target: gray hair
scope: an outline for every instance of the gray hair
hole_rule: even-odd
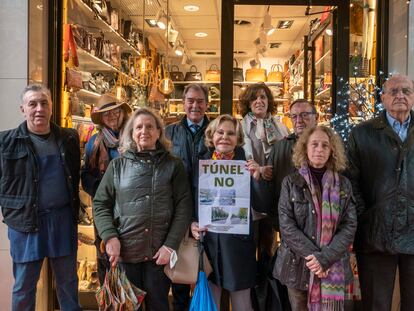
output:
[[[395,73],[391,75],[390,78],[385,81],[382,86],[382,93],[386,93],[386,90],[388,83],[389,80],[397,79],[398,80],[400,79],[410,81],[412,85],[413,90],[414,88],[414,80],[410,79],[407,75],[396,73]]]
[[[190,83],[192,84],[188,84],[184,89],[183,94],[183,100],[185,100],[187,92],[191,90],[199,91],[203,92],[203,93],[205,97],[205,102],[208,103],[208,91],[207,87],[201,84],[194,83]]]
[[[141,115],[147,115],[153,117],[155,121],[157,129],[161,130],[160,131],[160,136],[157,142],[162,145],[162,147],[169,151],[170,150],[171,142],[166,138],[164,125],[162,120],[158,113],[154,110],[149,108],[140,108],[135,110],[131,117],[130,117],[123,130],[120,142],[120,150],[121,154],[129,150],[138,151],[137,146],[133,138],[133,129],[135,120]]]
[[[24,99],[27,93],[30,92],[38,92],[42,93],[46,95],[49,101],[51,101],[51,93],[49,89],[45,85],[39,84],[28,84],[24,89],[21,94],[21,101],[24,102]]]
[[[309,101],[303,98],[299,98],[297,99],[290,104],[289,108],[289,112],[291,111],[292,107],[298,103],[304,103],[308,104],[311,108],[313,113],[317,113],[317,111],[315,105]]]

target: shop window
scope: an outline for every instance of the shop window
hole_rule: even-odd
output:
[[[376,47],[376,33],[377,5],[375,0],[366,1],[356,0],[352,0],[350,6],[350,48],[349,73],[350,77],[349,92],[349,111],[350,121],[356,123],[371,118],[375,111],[375,86],[377,78],[376,67],[377,58]],[[347,90],[338,90],[342,92]]]
[[[47,48],[48,10],[47,12],[48,4],[48,0],[34,0],[29,2],[29,41],[28,39],[29,47],[28,78],[30,83],[40,83],[47,84],[47,69],[48,59]]]

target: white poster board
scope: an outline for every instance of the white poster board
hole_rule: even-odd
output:
[[[250,174],[246,167],[246,161],[232,160],[199,160],[199,167],[198,209],[200,229],[207,227],[209,232],[236,234],[249,234],[250,212]]]

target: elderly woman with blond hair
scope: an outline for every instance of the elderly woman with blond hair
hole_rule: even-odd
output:
[[[218,310],[220,307],[220,300],[222,289],[229,290],[233,310],[242,311],[251,311],[252,307],[250,295],[250,289],[254,286],[255,282],[256,263],[255,260],[255,246],[253,235],[252,225],[250,222],[250,233],[245,235],[241,234],[230,234],[206,232],[204,238],[205,247],[213,268],[213,272],[210,276],[210,285]],[[245,153],[242,147],[243,143],[243,135],[241,125],[237,119],[229,115],[221,115],[211,122],[208,126],[205,133],[205,144],[209,148],[209,152],[205,155],[204,159],[223,160],[246,160]],[[198,222],[194,221],[191,226],[191,230],[194,237],[199,240],[201,231],[207,231],[203,228],[199,228]],[[253,176],[257,179],[259,173],[258,169],[247,167]],[[195,214],[198,214],[197,207]]]
[[[163,270],[165,264],[169,263],[171,254],[178,249],[180,243],[190,223],[193,204],[191,192],[183,165],[181,160],[171,155],[169,149],[170,142],[165,138],[163,122],[153,110],[142,108],[135,111],[125,127],[121,139],[121,153],[120,157],[111,161],[99,186],[93,201],[94,220],[99,233],[105,244],[105,250],[113,267],[119,262],[129,280],[134,284],[147,292],[145,302],[147,310],[168,310],[168,295],[170,282]]]
[[[288,287],[289,299],[293,310],[344,310],[344,304],[346,287],[352,280],[353,276],[350,265],[349,256],[349,249],[353,241],[357,223],[355,205],[350,182],[347,178],[338,173],[346,168],[346,157],[341,139],[332,129],[323,126],[307,129],[300,137],[294,149],[293,162],[298,171],[286,177],[283,182],[279,203],[279,211],[281,243],[277,253],[277,259],[273,271],[273,275]]]

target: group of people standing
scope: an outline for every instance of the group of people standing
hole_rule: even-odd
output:
[[[109,266],[120,265],[131,282],[146,291],[145,310],[169,310],[168,295],[171,284],[163,269],[189,229],[194,238],[202,239],[213,270],[209,278],[210,288],[219,311],[223,289],[227,291],[234,311],[272,310],[265,284],[269,274],[286,287],[291,310],[344,310],[348,285],[353,279],[349,258],[351,246],[356,252],[364,310],[390,310],[397,266],[399,271],[402,310],[409,310],[414,304],[411,288],[414,281],[414,198],[411,189],[414,185],[414,128],[413,124],[414,82],[404,75],[393,75],[383,86],[381,98],[385,109],[378,117],[360,124],[351,131],[346,152],[341,138],[330,128],[317,125],[318,115],[314,105],[303,98],[291,103],[289,114],[293,127],[293,133],[273,117],[276,106],[269,88],[261,83],[249,86],[240,97],[241,122],[229,115],[221,115],[212,121],[207,118],[208,94],[204,85],[188,84],[183,93],[185,116],[178,122],[165,127],[157,113],[145,107],[134,111],[110,94],[102,95],[92,115],[93,122],[99,125],[99,130],[86,145],[84,163],[80,168],[79,138],[76,131],[59,127],[50,121],[52,112],[50,92],[41,85],[30,85],[23,91],[20,109],[26,119],[19,127],[0,133],[0,203],[9,238],[15,280],[12,302],[14,311],[35,310],[36,286],[44,258],[48,256],[56,281],[58,298],[62,310],[80,310],[77,297],[76,254],[79,181],[92,198],[98,250],[98,272],[101,283]],[[198,163],[200,159],[229,160],[244,160],[251,179],[250,231],[246,235],[214,233],[198,225]],[[172,284],[175,310],[187,310],[190,302],[190,285]],[[276,252],[275,233],[280,232],[281,240]],[[262,197],[272,198],[268,207],[263,201]]]

